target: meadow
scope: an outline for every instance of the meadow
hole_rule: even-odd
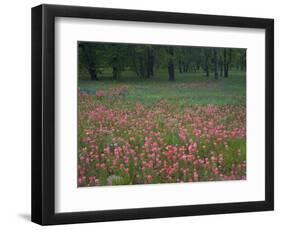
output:
[[[78,107],[78,186],[116,185],[171,183],[209,181],[242,180],[246,179],[246,79],[245,72],[239,71],[230,71],[229,76],[215,80],[211,77],[207,78],[203,72],[191,73],[177,73],[176,81],[167,81],[166,72],[159,69],[154,76],[148,79],[139,79],[129,71],[124,71],[121,78],[117,80],[112,80],[111,71],[103,71],[102,75],[98,81],[92,81],[83,76],[79,78]]]

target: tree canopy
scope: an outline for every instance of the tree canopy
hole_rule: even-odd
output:
[[[168,80],[172,81],[176,80],[176,72],[183,73],[202,71],[205,72],[206,77],[214,76],[214,79],[219,79],[219,77],[228,77],[229,70],[233,69],[246,70],[246,49],[234,48],[199,47],[162,45],[138,44],[114,43],[87,42],[79,42],[78,45],[79,70],[86,69],[90,76],[91,80],[99,80],[99,74],[101,74],[104,69],[112,69],[112,79],[117,80],[121,78],[123,70],[133,70],[139,78],[144,79],[152,78],[157,70],[162,69],[166,69],[168,74]]]

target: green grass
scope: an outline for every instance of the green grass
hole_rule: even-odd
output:
[[[136,102],[137,101],[146,105],[151,105],[160,100],[164,99],[172,103],[176,103],[185,107],[186,105],[203,104],[215,104],[219,105],[234,104],[245,105],[246,101],[246,78],[245,73],[235,71],[231,71],[228,78],[221,77],[217,80],[215,80],[212,74],[208,79],[203,72],[197,73],[176,73],[176,81],[172,82],[168,81],[168,77],[166,71],[162,70],[157,72],[154,76],[149,79],[141,79],[136,76],[134,72],[130,71],[123,71],[121,78],[115,81],[112,79],[110,71],[104,71],[100,76],[100,80],[96,81],[86,80],[89,77],[86,72],[81,72],[79,78],[84,80],[79,80],[79,85],[80,89],[95,92],[98,90],[105,90],[122,85],[126,85],[129,87],[129,91],[126,97],[126,101]]]

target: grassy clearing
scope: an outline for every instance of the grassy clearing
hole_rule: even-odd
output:
[[[152,104],[162,99],[164,99],[172,103],[177,103],[183,106],[198,104],[215,104],[219,105],[236,104],[245,105],[246,101],[245,99],[246,95],[246,80],[245,75],[241,72],[230,72],[229,78],[221,78],[218,80],[212,80],[213,76],[207,77],[202,73],[185,73],[183,74],[177,73],[175,82],[170,82],[166,79],[169,77],[160,75],[161,74],[165,75],[165,72],[160,72],[150,79],[145,80],[137,78],[133,72],[126,71],[118,81],[113,81],[110,76],[110,72],[105,72],[100,81],[82,80],[79,81],[79,85],[80,89],[95,92],[98,90],[105,90],[123,85],[127,85],[129,88],[129,92],[125,99],[135,102],[136,101],[146,104]]]

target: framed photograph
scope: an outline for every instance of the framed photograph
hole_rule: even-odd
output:
[[[200,215],[274,210],[274,20],[270,19],[118,9],[49,5],[40,5],[32,9],[32,221],[44,225]]]

